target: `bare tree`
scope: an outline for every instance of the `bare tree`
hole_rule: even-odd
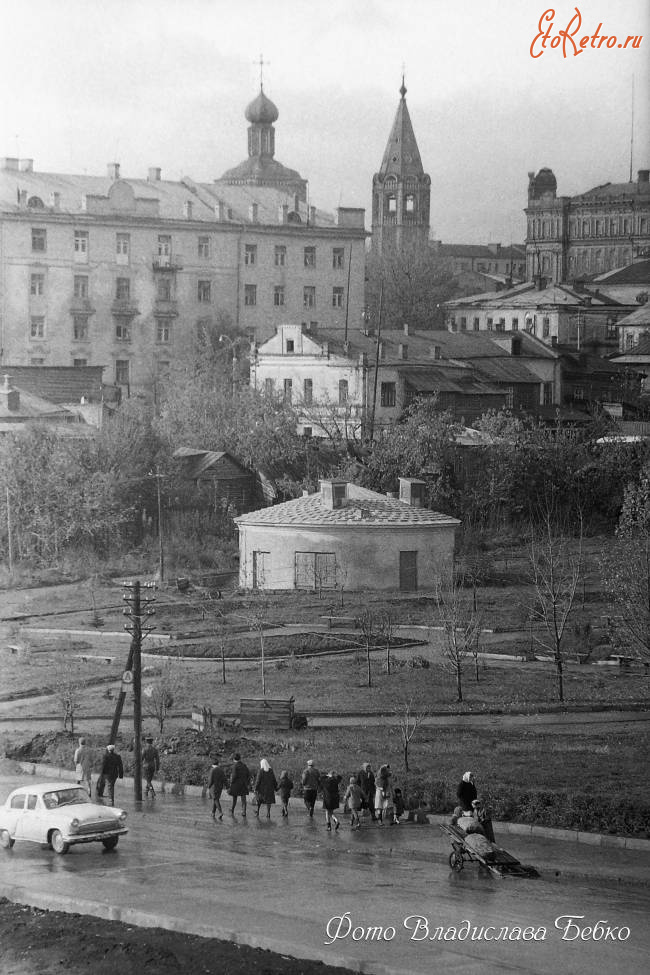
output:
[[[70,662],[66,662],[63,666],[59,680],[58,691],[58,699],[61,705],[63,713],[63,729],[68,730],[68,722],[70,725],[70,734],[74,736],[74,729],[75,715],[80,705],[79,694],[81,685],[78,676],[78,669]]]
[[[577,545],[562,531],[554,519],[552,510],[546,509],[531,533],[529,552],[530,568],[536,598],[531,613],[531,619],[541,624],[541,635],[535,635],[536,641],[551,653],[555,664],[559,702],[564,700],[563,672],[564,668],[564,640],[569,619],[573,609],[578,585],[582,569],[582,532],[581,528]]]
[[[372,681],[370,652],[375,646],[382,635],[383,620],[372,610],[367,608],[358,619],[358,624],[362,632],[364,645],[366,650],[367,676],[367,686],[371,687]]]
[[[396,705],[394,709],[398,719],[398,726],[401,737],[404,761],[405,772],[409,772],[408,756],[410,744],[415,734],[418,727],[423,720],[424,714],[413,710],[413,703],[411,698],[409,700]]]
[[[382,634],[385,642],[386,654],[386,670],[388,675],[390,675],[391,669],[391,646],[394,630],[394,622],[391,613],[387,611],[385,611],[382,616]]]
[[[162,734],[165,722],[172,708],[181,694],[184,684],[180,662],[174,659],[166,659],[163,663],[160,674],[143,688],[143,708],[145,713],[157,721],[160,733]]]
[[[446,663],[456,679],[457,699],[460,703],[463,699],[462,682],[464,659],[471,653],[480,629],[480,614],[474,609],[473,598],[464,587],[462,578],[453,576],[446,584],[437,586],[435,595],[439,617],[443,628],[443,653]]]

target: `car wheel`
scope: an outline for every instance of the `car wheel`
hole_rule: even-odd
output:
[[[0,847],[7,849],[9,849],[13,847],[15,840],[11,837],[7,829],[2,829],[0,832]]]
[[[119,836],[113,836],[102,840],[103,845],[106,850],[111,850],[115,848],[118,844]]]
[[[60,855],[66,854],[69,849],[69,845],[63,838],[62,833],[58,830],[54,830],[51,835],[50,842],[54,852]]]
[[[463,869],[463,859],[462,854],[454,850],[449,857],[449,864],[452,869],[459,872]]]

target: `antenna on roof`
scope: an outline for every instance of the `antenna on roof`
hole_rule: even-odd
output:
[[[633,173],[633,151],[634,129],[634,73],[632,77],[631,104],[631,127],[630,150],[630,157],[629,180],[632,183]]]

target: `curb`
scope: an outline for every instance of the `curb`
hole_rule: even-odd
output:
[[[577,830],[569,830],[494,820],[495,831],[509,835],[527,836],[599,847],[623,849],[650,852],[650,839],[593,833]],[[18,761],[18,767],[27,774],[77,781],[74,772],[68,769],[36,763]],[[180,795],[203,798],[208,794],[204,786],[185,785]],[[427,813],[428,825],[436,825],[448,822],[449,816]],[[173,794],[173,784],[165,783],[159,780],[154,780],[156,790],[162,794]],[[302,807],[302,800],[296,797],[289,799],[291,807]],[[125,777],[121,781],[126,785],[133,785],[133,777]]]

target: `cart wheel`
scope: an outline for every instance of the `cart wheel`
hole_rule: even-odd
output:
[[[454,850],[453,850],[449,857],[449,864],[452,870],[459,872],[463,869],[464,862],[462,854]]]

